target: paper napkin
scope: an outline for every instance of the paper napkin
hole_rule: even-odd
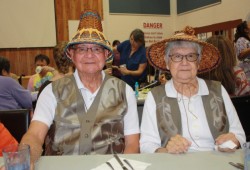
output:
[[[226,148],[233,149],[237,146],[232,140],[229,140],[225,142],[218,146],[219,145],[215,145],[215,150],[218,150],[218,147],[222,148]]]
[[[149,163],[143,162],[130,159],[126,159],[126,158],[119,157],[125,166],[130,170],[132,169],[123,161],[124,159],[128,160],[128,162],[132,165],[135,170],[145,170],[148,166],[152,165]],[[111,158],[111,159],[107,161],[108,162],[110,163],[115,170],[122,170],[122,168],[120,164],[119,164],[115,158]],[[91,170],[111,170],[111,167],[108,167],[110,166],[105,163],[107,162],[104,163]]]

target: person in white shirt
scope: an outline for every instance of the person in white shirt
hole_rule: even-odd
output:
[[[245,134],[235,109],[227,92],[220,82],[204,80],[197,77],[197,73],[202,73],[207,72],[217,67],[221,59],[217,48],[212,45],[197,39],[195,35],[192,27],[187,26],[183,31],[176,32],[174,36],[170,38],[151,45],[147,51],[149,61],[154,67],[163,71],[170,71],[172,78],[165,84],[156,87],[151,90],[148,95],[144,105],[141,127],[140,150],[143,153],[163,152],[176,154],[194,151],[204,151],[213,150],[217,147],[219,151],[226,152],[232,152],[241,146],[246,140]],[[220,145],[230,140],[235,146],[232,148],[224,148]]]
[[[132,88],[118,78],[107,75],[102,70],[105,64],[105,60],[112,55],[111,47],[102,32],[101,18],[97,12],[89,10],[82,12],[78,31],[65,48],[65,52],[75,65],[76,71],[71,75],[66,76],[53,82],[44,88],[39,97],[37,103],[35,113],[28,131],[23,137],[21,143],[25,143],[31,145],[31,162],[34,163],[39,157],[42,151],[42,146],[45,142],[45,155],[74,155],[97,154],[130,153],[139,153],[139,125],[136,99]]]

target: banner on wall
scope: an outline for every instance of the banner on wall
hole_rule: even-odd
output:
[[[158,21],[152,20],[154,21],[148,20],[141,22],[142,26],[142,30],[144,33],[145,39],[145,43],[146,47],[150,46],[150,45],[159,41],[163,40],[164,34],[163,29],[164,31],[164,23],[162,21]]]

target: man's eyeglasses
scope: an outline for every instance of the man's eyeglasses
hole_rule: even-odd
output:
[[[190,54],[185,55],[177,54],[173,54],[168,56],[170,57],[172,61],[177,62],[181,62],[183,59],[185,57],[187,61],[192,62],[196,61],[198,59],[199,55],[200,54],[194,53],[190,53]]]
[[[92,47],[88,48],[90,47],[81,46],[79,47],[73,47],[74,50],[79,54],[86,54],[88,51],[90,49],[92,53],[97,54],[99,54],[103,52],[104,50],[104,48],[102,47],[96,46]]]

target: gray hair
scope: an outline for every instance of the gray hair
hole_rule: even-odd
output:
[[[195,49],[199,55],[198,60],[199,63],[201,59],[201,56],[202,46],[199,44],[195,42],[182,40],[178,40],[169,42],[166,43],[165,56],[165,61],[167,65],[169,58],[169,54],[172,49],[177,47],[178,48],[185,47],[186,49],[186,47]]]

